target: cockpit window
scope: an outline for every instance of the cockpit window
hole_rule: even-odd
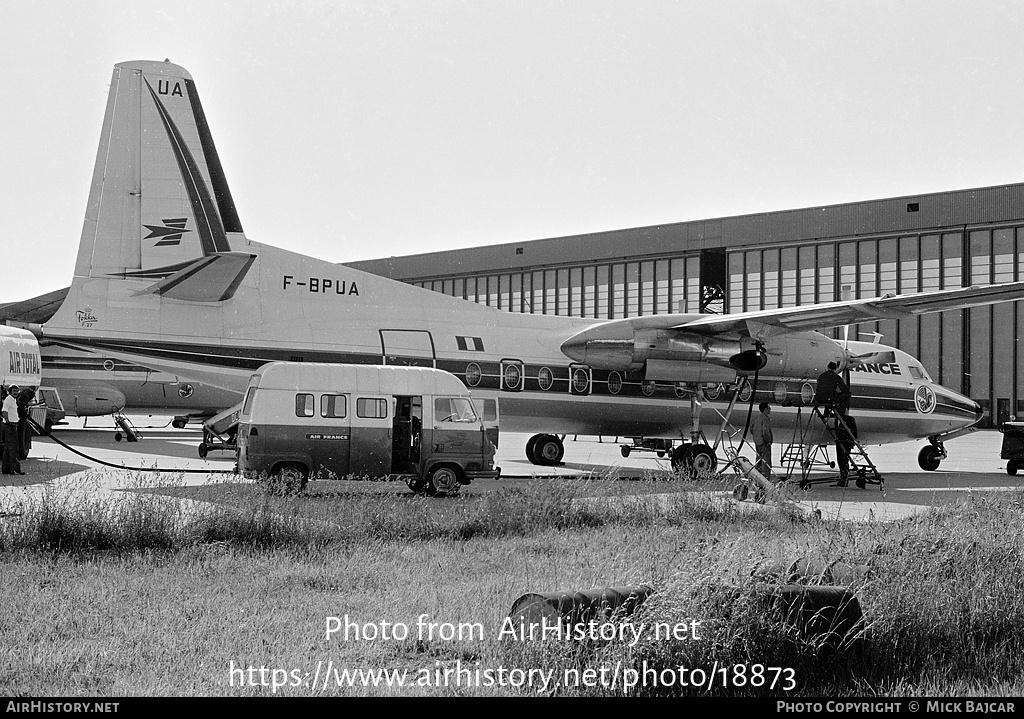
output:
[[[910,364],[909,369],[911,376],[915,379],[930,381],[930,378],[925,370],[921,366],[911,365]]]

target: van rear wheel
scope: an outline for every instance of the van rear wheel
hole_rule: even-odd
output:
[[[433,468],[428,476],[425,489],[426,493],[432,496],[453,496],[458,493],[462,486],[458,470],[452,466],[441,465]]]
[[[278,467],[274,473],[267,479],[267,493],[276,496],[288,496],[301,493],[306,486],[308,479],[308,474],[303,466],[290,464]]]

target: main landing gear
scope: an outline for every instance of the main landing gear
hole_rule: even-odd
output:
[[[543,466],[556,466],[560,464],[564,454],[564,446],[562,437],[550,434],[538,434],[531,437],[526,446],[526,456],[532,464]]]
[[[705,444],[693,443],[695,444],[682,444],[673,449],[671,457],[671,463],[674,471],[689,471],[698,475],[714,473],[717,467],[717,458],[713,449]]]

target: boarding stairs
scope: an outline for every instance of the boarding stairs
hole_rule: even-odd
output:
[[[853,481],[859,489],[869,484],[878,484],[881,490],[884,479],[869,457],[865,448],[857,438],[856,426],[852,418],[840,414],[830,407],[815,404],[804,420],[801,407],[798,411],[793,441],[784,449],[782,461],[791,480],[796,473],[795,469],[799,468],[800,488],[805,489],[814,484],[841,482],[841,475],[811,475],[812,468],[824,466],[834,468],[839,465],[838,444],[843,441],[848,453],[848,472],[847,481]],[[836,447],[836,461],[830,460],[828,446]]]
[[[203,426],[203,439],[198,448],[198,453],[201,458],[206,458],[210,451],[218,451],[235,452],[237,448],[237,431],[242,402],[220,412],[204,421]]]

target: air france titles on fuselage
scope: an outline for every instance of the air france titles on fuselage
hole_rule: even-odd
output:
[[[358,296],[359,294],[356,283],[327,278],[310,278],[300,281],[296,281],[293,275],[283,275],[283,289],[302,287],[313,293],[332,293],[337,295]]]
[[[862,372],[886,374],[887,375],[902,376],[902,372],[899,363],[891,362],[893,363],[866,363],[851,367],[851,371]]]
[[[12,374],[21,374],[36,375],[40,374],[39,356],[29,352],[23,352],[11,350],[9,354],[8,372]]]

